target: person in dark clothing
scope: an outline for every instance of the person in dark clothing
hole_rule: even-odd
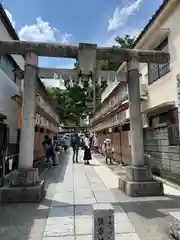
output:
[[[44,140],[42,144],[46,152],[46,156],[47,162],[51,163],[50,162],[50,158],[52,159],[54,167],[56,165],[57,165],[55,161],[55,157],[54,148],[51,138],[47,135],[45,135]]]
[[[73,150],[73,163],[75,163],[75,158],[77,163],[78,163],[78,156],[80,144],[80,138],[77,133],[73,135],[72,134],[71,141],[71,146]]]

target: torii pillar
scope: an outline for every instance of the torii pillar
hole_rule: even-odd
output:
[[[163,186],[162,182],[156,181],[154,182],[150,167],[145,165],[144,156],[143,128],[142,118],[140,97],[139,66],[139,62],[137,58],[133,58],[127,62],[127,79],[129,98],[130,127],[131,139],[131,147],[132,165],[127,167],[126,168],[126,176],[119,177],[119,188],[129,196],[133,197],[146,196],[162,196],[164,193]]]
[[[36,97],[37,68],[38,70],[38,55],[30,50],[25,53],[25,60],[24,83],[23,99],[22,120],[22,126],[20,138],[19,168],[12,172],[11,180],[9,182],[9,186],[5,186],[1,192],[1,202],[39,202],[44,198],[45,194],[44,185],[44,181],[40,181],[39,178],[38,168],[33,168],[34,152],[35,121]]]

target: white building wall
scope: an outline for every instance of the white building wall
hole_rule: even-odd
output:
[[[0,72],[0,113],[4,114],[7,118],[6,123],[8,124],[10,132],[10,143],[16,143],[17,139],[18,117],[18,104],[10,98],[13,96],[17,94],[19,94],[20,89],[19,88],[1,69]]]
[[[18,104],[10,98],[18,93],[19,93],[19,88],[1,69],[0,71],[0,113],[1,113],[7,116],[6,124],[7,123],[8,124],[10,133],[10,143],[15,143],[17,142],[17,138],[18,118]],[[10,36],[3,23],[0,20],[0,40],[12,40],[11,36]],[[24,69],[24,61],[22,57],[23,56],[14,55],[12,56],[17,63],[20,67],[22,69]]]
[[[3,23],[0,21],[0,40],[4,40],[2,41],[8,40],[12,40],[12,37],[10,36]],[[22,56],[18,55],[11,55],[22,70],[24,69],[24,60]]]
[[[178,22],[180,22],[180,4],[177,4],[173,12],[165,21],[161,23],[158,30],[153,33],[155,34],[149,33],[148,41],[144,42],[142,46],[143,49],[152,49],[153,44],[157,41],[163,40],[160,36],[162,33],[162,37],[165,36],[162,29],[167,30],[170,32],[165,35],[168,36],[169,43],[170,63],[170,72],[148,86],[148,94],[149,96],[148,101],[143,104],[143,109],[145,110],[153,107],[165,102],[175,101],[177,106],[177,95],[176,80],[176,76],[180,71],[180,30]],[[140,71],[143,75],[141,81],[148,83],[147,68],[147,64],[140,64]],[[140,44],[137,48],[141,48]]]

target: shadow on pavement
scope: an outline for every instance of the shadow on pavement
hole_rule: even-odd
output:
[[[47,192],[46,197],[42,203],[38,204],[34,203],[30,204],[31,203],[22,204],[24,203],[18,204],[6,204],[0,205],[0,239],[3,240],[40,240],[42,236],[47,216],[48,218],[49,211],[57,182],[62,182],[64,179],[64,177],[68,163],[69,153],[63,153],[63,151],[60,155],[60,159],[59,164],[57,167],[49,169],[46,173],[41,176],[41,180],[42,179],[46,180],[46,188]]]

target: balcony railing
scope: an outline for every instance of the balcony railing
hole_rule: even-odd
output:
[[[122,111],[118,113],[117,113],[113,116],[111,117],[107,120],[97,125],[93,128],[93,131],[99,131],[104,129],[109,128],[120,125],[127,119],[128,119],[128,111],[130,110],[126,110]]]
[[[90,120],[91,124],[99,118],[116,108],[121,102],[128,98],[128,96],[127,85],[124,85],[124,86],[120,88],[118,92],[113,96],[104,104],[103,105],[99,112],[96,113],[94,117]]]
[[[94,117],[90,119],[90,124],[92,124],[97,120],[102,117],[109,112],[111,112],[116,108],[117,108],[119,104],[120,104],[127,99],[128,99],[128,94],[127,85],[123,85],[125,86],[121,86],[119,90],[116,94],[117,95],[112,96],[109,100],[109,101],[104,104],[104,107],[102,104],[102,108],[96,113]],[[146,84],[140,84],[140,94],[141,100],[146,100],[148,97],[148,85]]]

